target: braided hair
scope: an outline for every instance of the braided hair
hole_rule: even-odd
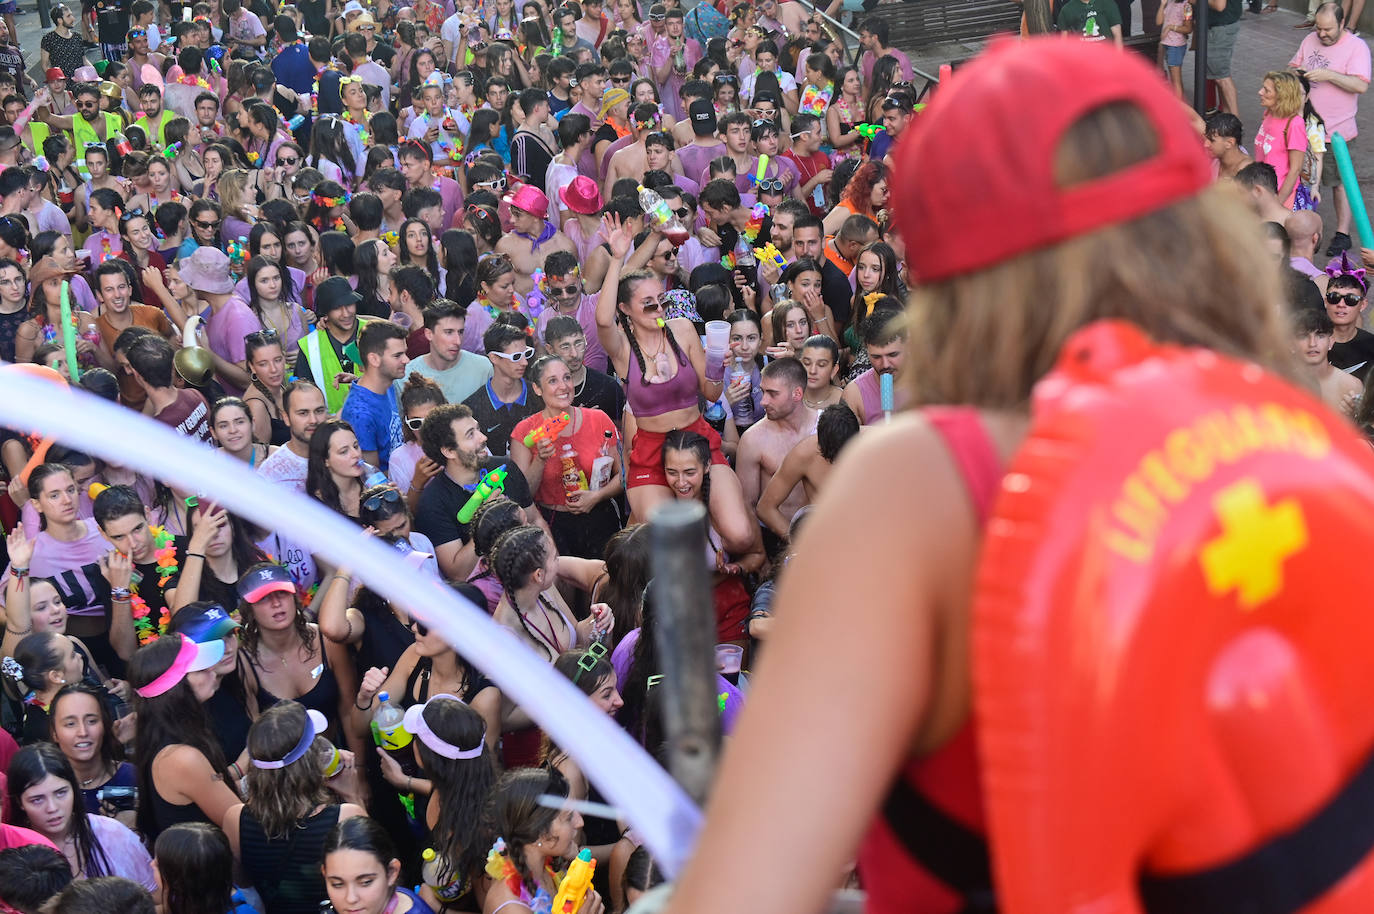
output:
[[[525,620],[515,601],[514,592],[520,588],[536,570],[542,568],[548,557],[544,530],[534,525],[522,525],[508,530],[500,535],[493,544],[491,558],[489,563],[501,584],[506,598],[529,640],[538,645],[548,654],[551,661],[556,653],[538,637]]]
[[[489,847],[499,838],[504,839],[508,856],[526,889],[532,893],[540,889],[540,873],[530,873],[525,860],[525,850],[548,833],[559,811],[540,804],[539,797],[546,794],[564,798],[569,795],[569,784],[557,771],[537,768],[525,768],[509,771],[498,780],[488,802],[484,818],[483,843]]]
[[[645,359],[635,335],[628,314],[617,306],[616,318],[628,341],[640,370],[643,383],[648,384]],[[658,279],[648,270],[636,270],[620,278],[617,290],[617,305],[628,305],[634,286],[641,281]],[[664,332],[672,349],[680,362],[684,359],[684,354],[671,330],[665,327]]]

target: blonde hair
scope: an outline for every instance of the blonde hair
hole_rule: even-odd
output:
[[[227,218],[231,216],[247,221],[248,217],[242,208],[248,203],[248,186],[250,175],[246,169],[233,168],[224,170],[217,180],[215,188],[220,200],[223,215]]]
[[[1266,251],[1258,223],[1233,188],[1216,188],[1124,224],[1113,225],[969,274],[912,290],[907,377],[918,403],[964,404],[987,409],[1025,409],[1033,386],[1051,369],[1068,337],[1090,322],[1103,319],[1129,320],[1156,341],[1204,347],[1258,363],[1287,377],[1294,377],[1277,266]],[[1066,131],[1056,157],[1056,179],[1062,187],[1110,174],[1153,156],[1157,146],[1152,128],[1136,107],[1120,102],[1094,110]]]
[[[1302,83],[1294,70],[1277,70],[1265,73],[1264,80],[1273,81],[1276,99],[1270,113],[1275,117],[1287,120],[1301,113],[1303,108],[1304,100]]]

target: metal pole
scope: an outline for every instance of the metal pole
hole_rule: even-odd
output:
[[[663,678],[660,685],[670,773],[696,803],[704,805],[713,778],[720,741],[720,727],[716,685],[714,612],[710,592],[710,571],[706,564],[706,509],[700,502],[672,502],[663,504],[653,513],[650,524],[653,601],[656,646]]]
[[[1194,32],[1197,36],[1197,45],[1194,57],[1194,107],[1198,114],[1205,117],[1206,111],[1206,64],[1208,48],[1208,23],[1210,12],[1208,0],[1195,4],[1194,23]]]

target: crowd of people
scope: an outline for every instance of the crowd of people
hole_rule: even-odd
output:
[[[680,499],[705,505],[723,728],[735,727],[754,657],[773,631],[773,594],[798,529],[851,440],[919,399],[903,370],[909,344],[934,364],[939,344],[910,332],[903,309],[916,274],[889,204],[894,145],[920,111],[910,59],[890,45],[887,18],[832,4],[861,34],[852,58],[827,21],[793,0],[701,4],[522,0],[283,4],[138,1],[77,13],[59,4],[41,47],[42,86],[0,55],[0,360],[30,365],[177,430],[299,497],[316,500],[397,549],[415,573],[447,582],[573,683],[653,755],[663,750],[647,526],[657,505]],[[599,863],[586,914],[622,910],[662,877],[631,829],[547,797],[597,801],[597,786],[468,657],[317,550],[215,505],[215,492],[193,492],[15,429],[0,432],[5,477],[1,766],[0,900],[26,914],[56,898],[56,913],[298,914],[329,904],[350,914],[548,909],[561,870],[585,846]],[[1285,152],[1348,118],[1369,75],[1368,48],[1326,3],[1290,70],[1265,78],[1266,120],[1254,144],[1227,112],[1197,125],[1219,177],[1240,183],[1295,273],[1293,345],[1332,406],[1357,414],[1374,337],[1358,325],[1368,303],[1340,202],[1333,265],[1314,266],[1323,226],[1313,207],[1335,194],[1335,165]],[[1323,79],[1311,55],[1356,42],[1344,79]]]

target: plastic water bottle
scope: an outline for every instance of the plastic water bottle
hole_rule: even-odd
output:
[[[361,459],[357,462],[363,472],[364,482],[363,488],[366,489],[381,485],[385,485],[389,483],[389,479],[386,474],[379,469],[373,467]]]
[[[731,382],[740,377],[744,377],[748,388],[747,394],[732,406],[732,410],[737,426],[742,427],[750,425],[754,422],[754,405],[752,391],[752,369],[746,369],[744,359],[736,356]]]
[[[589,484],[592,490],[599,490],[609,483],[617,455],[613,443],[613,431],[607,430],[604,434],[604,439],[601,447],[592,465]]]
[[[390,700],[388,692],[382,692],[377,695],[378,707],[370,724],[374,741],[377,745],[390,753],[395,754],[404,749],[411,743],[412,735],[403,728],[404,712]]]

